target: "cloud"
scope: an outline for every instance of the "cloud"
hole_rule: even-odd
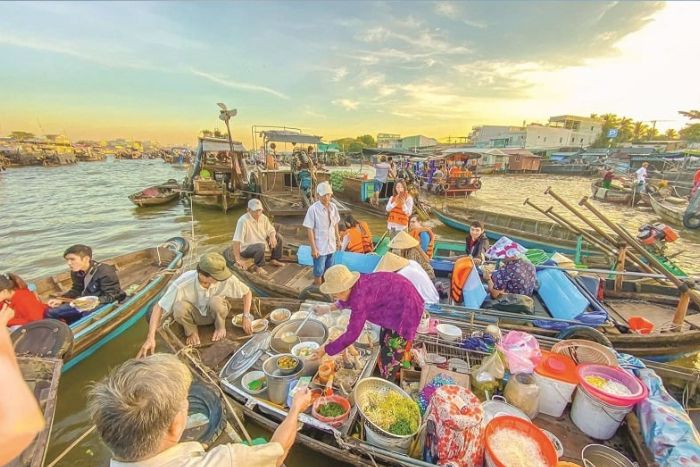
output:
[[[196,76],[201,77],[218,84],[234,89],[257,92],[263,92],[278,97],[282,99],[289,100],[289,96],[268,87],[250,83],[240,82],[234,81],[216,76],[205,72],[194,69],[190,69],[190,73]]]
[[[458,13],[458,9],[454,3],[445,1],[435,2],[434,10],[437,15],[448,17],[452,17]]]
[[[337,105],[342,107],[346,110],[357,110],[359,103],[358,101],[354,101],[346,98],[341,98],[343,99],[336,99],[331,101],[332,104]]]
[[[337,82],[341,81],[342,80],[347,76],[348,72],[347,68],[343,67],[335,68],[332,72],[332,81]]]

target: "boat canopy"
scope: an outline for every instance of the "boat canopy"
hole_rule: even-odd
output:
[[[301,133],[287,130],[269,130],[260,132],[260,136],[264,138],[266,142],[274,142],[300,144],[311,144],[316,145],[323,144],[321,140],[321,136],[311,135]]]
[[[481,152],[461,151],[457,152],[445,153],[433,155],[428,157],[428,160],[441,161],[461,162],[468,160],[478,159],[482,158]]]
[[[228,139],[212,138],[200,138],[200,145],[203,152],[225,152],[230,151],[230,145]],[[246,151],[244,147],[241,142],[233,141],[233,145],[234,151],[239,152],[244,152]]]
[[[412,152],[404,151],[399,149],[381,148],[362,148],[362,154],[367,156],[380,155],[404,156],[409,157],[417,157],[418,155]]]

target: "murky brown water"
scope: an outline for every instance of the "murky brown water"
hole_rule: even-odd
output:
[[[181,202],[160,208],[138,209],[129,202],[127,195],[144,187],[173,178],[181,180],[186,172],[158,161],[106,161],[65,167],[12,169],[0,174],[0,271],[15,271],[29,279],[64,270],[62,251],[72,243],[86,243],[93,247],[97,259],[109,257],[157,244],[173,236],[195,237],[188,260],[210,250],[220,250],[230,239],[237,219],[242,211],[232,211],[225,215],[215,210],[192,209]],[[58,405],[48,458],[49,462],[90,426],[85,408],[85,388],[89,383],[102,377],[110,368],[135,355],[144,339],[148,325],[144,320],[63,376],[60,386]],[[521,204],[526,197],[544,208],[556,203],[543,191],[550,185],[573,202],[590,193],[590,180],[576,177],[532,176],[484,176],[484,189],[468,199],[453,201],[467,208],[490,209],[538,218],[539,214]],[[60,465],[83,466],[108,463],[109,454],[96,436],[91,435],[69,454]],[[613,219],[635,230],[641,223],[655,220],[654,212],[601,204]],[[688,272],[700,273],[700,238],[693,241],[683,238],[670,247],[683,252],[676,259]],[[288,461],[289,466],[318,465],[322,461],[312,452],[296,449]],[[436,224],[436,232],[446,237],[461,239],[464,234]],[[385,228],[384,220],[368,218],[375,233],[381,234]]]

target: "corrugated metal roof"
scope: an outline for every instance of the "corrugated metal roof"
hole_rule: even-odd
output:
[[[322,144],[321,136],[311,135],[289,131],[281,130],[262,131],[260,135],[265,138],[269,142],[293,143],[300,144]]]
[[[230,146],[228,140],[221,139],[215,138],[200,138],[200,143],[202,146],[204,152],[215,152],[230,151]],[[233,141],[234,151],[242,152],[246,151],[244,147],[241,142]]]

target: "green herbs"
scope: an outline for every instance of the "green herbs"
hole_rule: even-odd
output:
[[[324,417],[333,418],[338,417],[342,415],[346,412],[345,408],[341,405],[335,402],[331,402],[321,405],[318,409],[318,413]]]
[[[388,430],[391,433],[402,436],[412,434],[411,426],[409,422],[402,419],[397,421],[390,426]]]

